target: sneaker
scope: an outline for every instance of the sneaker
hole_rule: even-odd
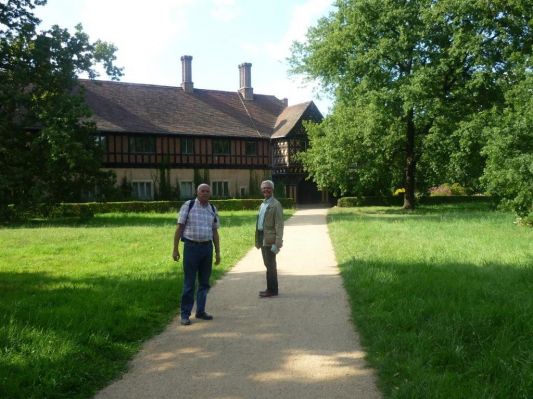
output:
[[[195,318],[196,316],[196,319],[208,320],[212,320],[213,318],[213,316],[205,312],[200,312],[202,313],[196,313]]]
[[[188,317],[185,317],[181,318],[181,325],[187,326],[185,325],[191,325],[191,322],[189,318]]]

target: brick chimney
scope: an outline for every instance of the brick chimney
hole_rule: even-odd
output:
[[[191,64],[193,56],[185,55],[181,57],[182,65],[182,82],[181,86],[185,93],[193,93],[192,71]]]
[[[253,89],[251,86],[251,69],[252,63],[244,63],[239,65],[239,69],[240,85],[239,92],[242,96],[244,100],[248,100],[249,101],[253,100]]]

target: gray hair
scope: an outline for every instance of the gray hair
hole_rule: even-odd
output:
[[[262,186],[266,185],[270,186],[273,190],[274,189],[274,185],[273,181],[269,180],[265,180],[261,183],[260,187],[264,187]]]
[[[205,183],[201,183],[203,184],[199,184],[197,188],[197,193],[201,188],[205,187],[209,188],[209,191],[211,191],[211,187],[207,184]]]

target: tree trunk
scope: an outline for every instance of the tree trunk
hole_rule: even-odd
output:
[[[415,173],[416,169],[415,152],[415,135],[414,114],[413,109],[410,109],[407,114],[406,127],[407,142],[406,147],[405,181],[405,188],[403,209],[415,209]]]

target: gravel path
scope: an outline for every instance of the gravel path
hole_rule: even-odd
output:
[[[196,321],[193,316],[191,326],[181,326],[177,317],[163,333],[148,341],[130,364],[130,370],[121,378],[97,394],[96,399],[204,398],[231,399],[289,398],[293,399],[332,398],[380,398],[373,371],[366,366],[357,335],[350,320],[350,310],[327,231],[326,218],[327,209],[302,209],[286,222],[284,245],[278,257],[278,274],[280,295],[275,298],[258,298],[258,291],[265,289],[265,269],[262,263],[260,251],[253,249],[212,289],[208,297],[207,310],[215,316],[213,321]],[[224,234],[222,227],[221,234],[222,246]]]

